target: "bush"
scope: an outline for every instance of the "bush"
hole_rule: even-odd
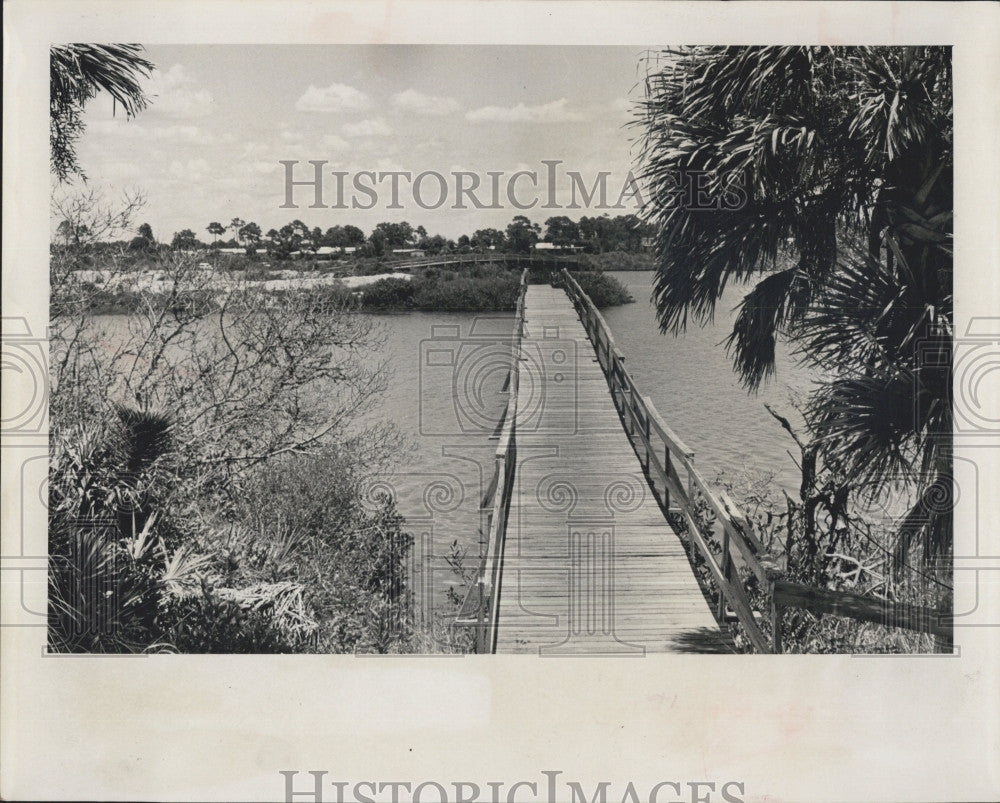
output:
[[[362,288],[362,307],[366,310],[377,311],[400,310],[411,308],[411,302],[415,292],[415,286],[410,280],[398,278],[384,278]]]
[[[599,309],[612,306],[634,303],[635,299],[621,282],[616,278],[600,272],[575,271],[571,274],[581,288]],[[560,287],[564,286],[564,280],[561,273],[552,274],[552,286]]]
[[[408,278],[385,278],[361,288],[360,305],[364,311],[465,311],[474,312],[511,311],[515,309],[521,274],[498,267],[478,266],[468,273],[443,269],[429,269]],[[332,291],[327,297],[333,298],[337,291]]]
[[[233,585],[290,581],[302,587],[305,606],[317,623],[316,644],[319,652],[399,652],[413,649],[412,600],[408,585],[412,541],[391,497],[369,493],[369,475],[358,470],[357,463],[341,449],[310,456],[293,456],[263,468],[248,485],[245,505],[238,512],[242,530],[228,539],[226,583]],[[252,503],[252,499],[269,499],[267,507]]]
[[[652,254],[646,253],[631,253],[618,250],[614,251],[596,254],[581,254],[578,263],[581,270],[614,271],[645,271],[654,269],[654,264]]]

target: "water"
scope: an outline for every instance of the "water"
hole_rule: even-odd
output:
[[[392,475],[376,481],[378,488],[392,493],[414,539],[415,587],[417,610],[445,610],[449,586],[458,588],[458,578],[447,563],[453,546],[466,553],[464,568],[472,572],[478,568],[481,536],[480,502],[491,481],[496,451],[495,429],[508,401],[505,389],[510,363],[513,314],[413,313],[376,316],[386,337],[383,357],[392,376],[387,394],[370,417],[393,422],[408,444]]]
[[[453,543],[466,552],[465,569],[477,568],[481,536],[480,501],[491,480],[495,459],[494,429],[508,400],[503,388],[508,372],[512,314],[411,313],[375,316],[386,338],[382,355],[392,375],[388,391],[366,419],[392,421],[408,445],[397,457],[392,475],[378,478],[369,492],[387,491],[394,497],[414,539],[415,581],[418,609],[447,611],[448,588],[459,584],[447,561]],[[715,325],[692,328],[682,336],[660,335],[650,299],[651,272],[614,273],[638,300],[635,304],[605,310],[603,314],[626,358],[626,365],[642,392],[650,397],[665,420],[695,453],[696,463],[709,481],[721,472],[731,480],[774,474],[771,489],[794,491],[800,479],[788,451],[797,451],[788,436],[763,408],[764,401],[788,412],[788,390],[806,391],[810,377],[795,365],[786,350],[779,351],[778,376],[757,396],[748,395],[739,384],[720,343],[731,329],[733,308],[741,296],[739,288],[730,289],[719,304]],[[127,318],[102,315],[104,334],[125,329]]]
[[[732,330],[736,307],[747,289],[729,286],[717,305],[714,323],[705,326],[689,325],[687,332],[677,336],[660,334],[651,297],[653,272],[612,272],[634,295],[638,303],[606,309],[602,313],[626,359],[626,367],[642,392],[651,397],[662,418],[695,453],[695,461],[706,478],[711,480],[720,472],[733,481],[773,474],[773,488],[796,491],[801,477],[788,452],[798,457],[797,446],[764,407],[765,402],[794,423],[797,417],[789,399],[809,391],[813,375],[797,365],[788,348],[778,342],[776,375],[755,394],[749,394],[739,383],[722,343]]]
[[[416,540],[417,561],[430,575],[418,584],[425,602],[440,610],[448,586],[456,582],[444,559],[453,540],[468,551],[467,568],[475,568],[478,554],[479,501],[491,477],[495,445],[490,436],[507,400],[502,388],[509,360],[506,341],[513,317],[414,313],[379,317],[387,336],[385,356],[394,375],[389,391],[375,414],[393,421],[412,445],[389,484]],[[682,336],[660,335],[650,298],[652,272],[622,272],[613,274],[628,287],[638,303],[605,310],[603,314],[627,360],[626,365],[642,392],[650,397],[665,420],[695,453],[695,462],[709,481],[720,475],[738,486],[770,476],[769,492],[779,495],[782,488],[794,494],[801,480],[788,450],[797,455],[795,444],[764,408],[765,401],[794,420],[788,392],[804,393],[810,386],[810,374],[795,365],[787,349],[779,349],[777,376],[756,395],[750,395],[740,386],[721,342],[731,329],[734,308],[743,294],[733,287],[721,299],[713,326],[694,327]]]

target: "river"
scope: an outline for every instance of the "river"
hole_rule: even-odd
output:
[[[415,582],[418,609],[446,612],[447,589],[457,581],[447,562],[452,544],[466,552],[465,567],[473,571],[479,563],[479,500],[491,480],[496,444],[494,430],[507,401],[504,385],[508,370],[512,314],[411,313],[375,315],[386,340],[382,354],[393,377],[386,393],[369,417],[393,422],[408,443],[391,476],[378,478],[370,490],[391,492],[414,538]],[[607,309],[603,314],[626,358],[626,365],[642,392],[651,397],[663,418],[692,449],[703,476],[712,481],[720,474],[739,485],[743,479],[773,475],[770,491],[793,490],[798,486],[797,468],[787,452],[795,445],[763,407],[767,401],[788,412],[788,390],[807,391],[810,376],[795,365],[787,349],[780,349],[777,376],[756,396],[747,394],[736,378],[721,342],[732,327],[733,311],[741,295],[740,288],[729,288],[718,305],[715,323],[676,336],[660,334],[650,301],[652,272],[622,272],[613,274],[626,285],[638,303]],[[113,343],[128,321],[122,316],[101,316],[102,337]]]
[[[415,538],[417,564],[431,569],[416,591],[438,610],[453,576],[444,559],[453,541],[468,551],[467,567],[476,567],[478,549],[478,501],[490,478],[495,443],[490,436],[507,400],[502,388],[507,363],[505,337],[509,335],[512,316],[413,313],[378,316],[387,336],[385,355],[394,378],[377,414],[394,422],[411,444],[411,451],[388,481]],[[680,336],[660,334],[650,300],[653,272],[613,272],[628,288],[638,303],[604,310],[606,320],[626,358],[627,369],[670,426],[694,451],[703,475],[711,481],[720,475],[738,486],[772,474],[769,490],[794,492],[799,482],[797,467],[787,452],[796,446],[763,406],[765,402],[789,414],[789,394],[807,392],[811,376],[795,363],[788,349],[779,347],[777,375],[754,396],[741,387],[721,343],[731,329],[735,308],[742,295],[741,287],[729,287],[718,305],[714,324],[692,327]]]

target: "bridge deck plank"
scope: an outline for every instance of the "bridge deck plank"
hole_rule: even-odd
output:
[[[499,602],[497,653],[586,654],[641,654],[647,652],[732,652],[732,645],[721,631],[694,576],[681,542],[664,518],[625,433],[592,346],[570,300],[563,290],[534,284],[527,289],[517,411],[517,466],[507,528]]]

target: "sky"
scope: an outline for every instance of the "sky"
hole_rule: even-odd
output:
[[[518,213],[540,223],[552,215],[602,214],[598,209],[538,209],[549,201],[544,160],[558,160],[555,206],[571,202],[572,181],[563,171],[578,171],[587,189],[606,170],[609,205],[620,199],[629,208],[609,211],[615,215],[635,211],[635,195],[625,192],[627,174],[634,165],[636,129],[627,126],[635,98],[641,97],[644,47],[365,45],[288,46],[154,46],[147,46],[147,57],[158,67],[146,87],[152,103],[130,121],[102,95],[89,103],[77,155],[91,185],[112,192],[140,188],[147,201],[140,218],[150,223],[159,241],[186,227],[206,241],[210,221],[253,220],[266,232],[298,218],[311,227],[353,224],[369,233],[379,221],[406,221],[452,238],[479,228],[505,226]],[[410,183],[400,178],[399,209],[391,209],[390,179],[378,183],[378,199],[372,209],[308,208],[314,201],[312,187],[292,189],[297,209],[280,208],[286,202],[285,168],[279,160],[292,160],[295,180],[313,179],[311,160],[324,160],[324,205],[337,203],[335,171],[346,172],[344,202],[372,203],[351,188],[358,171],[436,171],[446,177],[444,202],[437,210],[419,207]],[[493,206],[487,171],[501,171],[499,209],[458,208],[453,171],[474,171],[483,183],[476,196]],[[507,183],[517,170],[536,170],[540,183],[536,192],[525,178],[515,183],[515,199],[524,205],[537,197],[537,208],[521,211],[507,201]],[[420,196],[427,206],[442,198],[439,181],[422,181]]]

